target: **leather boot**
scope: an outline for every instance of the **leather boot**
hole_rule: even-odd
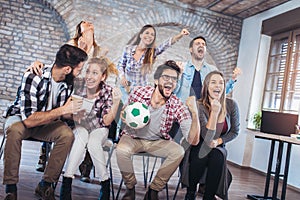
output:
[[[198,189],[198,194],[201,196],[203,196],[205,191],[205,187],[206,185],[202,183],[200,183]]]
[[[147,192],[146,193],[144,197],[144,200],[158,200],[158,191],[154,190],[149,187]]]
[[[135,200],[135,187],[134,187],[131,189],[126,188],[126,191],[122,199],[123,200]]]
[[[90,173],[93,166],[92,160],[88,151],[86,151],[86,154],[84,160],[79,166],[79,170],[81,174],[81,179],[79,179],[83,182],[90,183]]]
[[[196,192],[194,191],[187,191],[186,196],[185,194],[185,199],[183,200],[195,200],[196,198]]]
[[[5,198],[3,199],[6,200],[17,200],[17,192],[12,192],[14,193],[7,193]]]
[[[72,200],[72,194],[71,196],[72,186],[72,178],[67,177],[63,177],[62,186],[61,184],[60,193],[60,200]]]
[[[103,181],[100,183],[101,187],[99,196],[98,200],[109,200],[110,198],[110,179],[106,179],[108,180]]]

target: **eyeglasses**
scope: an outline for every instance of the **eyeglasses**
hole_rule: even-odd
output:
[[[165,75],[161,75],[162,79],[165,81],[171,80],[173,82],[177,82],[178,78],[173,76]]]

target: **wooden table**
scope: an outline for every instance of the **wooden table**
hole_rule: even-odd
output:
[[[268,199],[275,200],[279,200],[279,198],[277,198],[279,179],[281,177],[283,177],[283,182],[281,196],[280,200],[285,200],[287,183],[288,174],[289,170],[290,156],[292,144],[299,145],[300,145],[300,140],[286,136],[272,134],[260,133],[255,134],[255,138],[265,139],[267,140],[271,140],[271,147],[269,156],[269,160],[267,174],[266,178],[264,195],[263,196],[255,195],[247,195],[248,200],[249,199],[256,200],[270,200]],[[286,158],[285,166],[283,175],[279,173],[281,168],[283,151],[284,145],[287,145]],[[276,164],[275,171],[272,171],[272,167],[274,156],[274,149],[276,141],[278,144],[278,148]],[[271,174],[274,174],[274,182],[273,187],[272,196],[269,196],[269,190]]]

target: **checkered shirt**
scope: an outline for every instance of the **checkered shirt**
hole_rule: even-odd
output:
[[[165,108],[161,117],[160,131],[162,138],[166,139],[167,140],[171,139],[170,135],[168,134],[171,129],[173,122],[177,121],[180,124],[182,121],[187,120],[191,120],[191,117],[187,107],[185,107],[181,101],[174,95],[172,94],[170,98],[167,100]],[[148,106],[150,106],[151,102],[151,98],[152,94],[155,89],[154,87],[148,86],[143,87],[139,86],[141,87],[136,87],[134,91],[130,94],[128,101],[129,104],[135,102],[140,102]],[[125,128],[121,134],[127,134],[132,136],[133,138],[133,134],[135,130],[127,126],[125,126]]]
[[[132,86],[144,86],[148,84],[148,79],[147,74],[143,75],[141,74],[141,70],[142,66],[145,55],[144,53],[138,61],[134,59],[134,55],[137,47],[137,45],[132,45],[134,46],[128,46],[124,48],[123,54],[121,58],[118,63],[117,67],[119,72],[119,77],[121,77],[125,74],[126,79],[130,82]],[[155,48],[154,53],[154,59],[160,54],[164,52],[165,50],[171,46],[171,42],[172,38],[169,38],[169,39],[165,41],[157,47]]]
[[[105,125],[103,121],[103,116],[107,114],[111,108],[113,102],[112,101],[112,92],[113,88],[103,82],[101,82],[100,86],[100,90],[99,94],[96,99],[93,107],[91,112],[87,114],[86,118],[82,119],[80,123],[76,122],[75,123],[75,124],[79,124],[85,128],[90,132],[95,129],[105,127],[110,127]],[[75,94],[86,98],[87,96],[86,92],[85,81],[82,79],[78,79],[74,82],[76,82],[76,86],[74,90]]]
[[[43,71],[43,73],[41,77],[30,72],[26,72],[23,76],[22,80],[21,85],[18,89],[17,95],[15,101],[11,107],[10,105],[10,111],[7,116],[21,114],[22,120],[26,119],[35,112],[40,111],[46,111],[48,100],[49,95],[51,90],[51,79],[52,77],[51,72],[52,66],[46,66]],[[52,107],[55,108],[62,106],[70,95],[72,91],[72,85],[67,85],[64,81],[60,87],[58,93],[57,100],[57,104]]]

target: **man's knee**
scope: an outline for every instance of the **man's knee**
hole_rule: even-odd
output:
[[[59,130],[57,130],[59,135],[58,140],[60,140],[66,143],[68,143],[72,144],[74,140],[74,135],[71,129],[66,125],[61,125],[63,126],[60,126]]]
[[[10,139],[15,140],[22,140],[24,138],[24,134],[26,129],[23,123],[21,122],[17,122],[7,127],[6,131],[7,139],[10,140]]]
[[[183,159],[184,155],[185,152],[183,147],[179,145],[177,145],[173,148],[172,149],[172,150],[169,155],[176,159]]]
[[[119,156],[127,156],[127,157],[132,155],[133,153],[131,148],[128,144],[124,143],[121,143],[119,142],[116,149],[116,155]]]

